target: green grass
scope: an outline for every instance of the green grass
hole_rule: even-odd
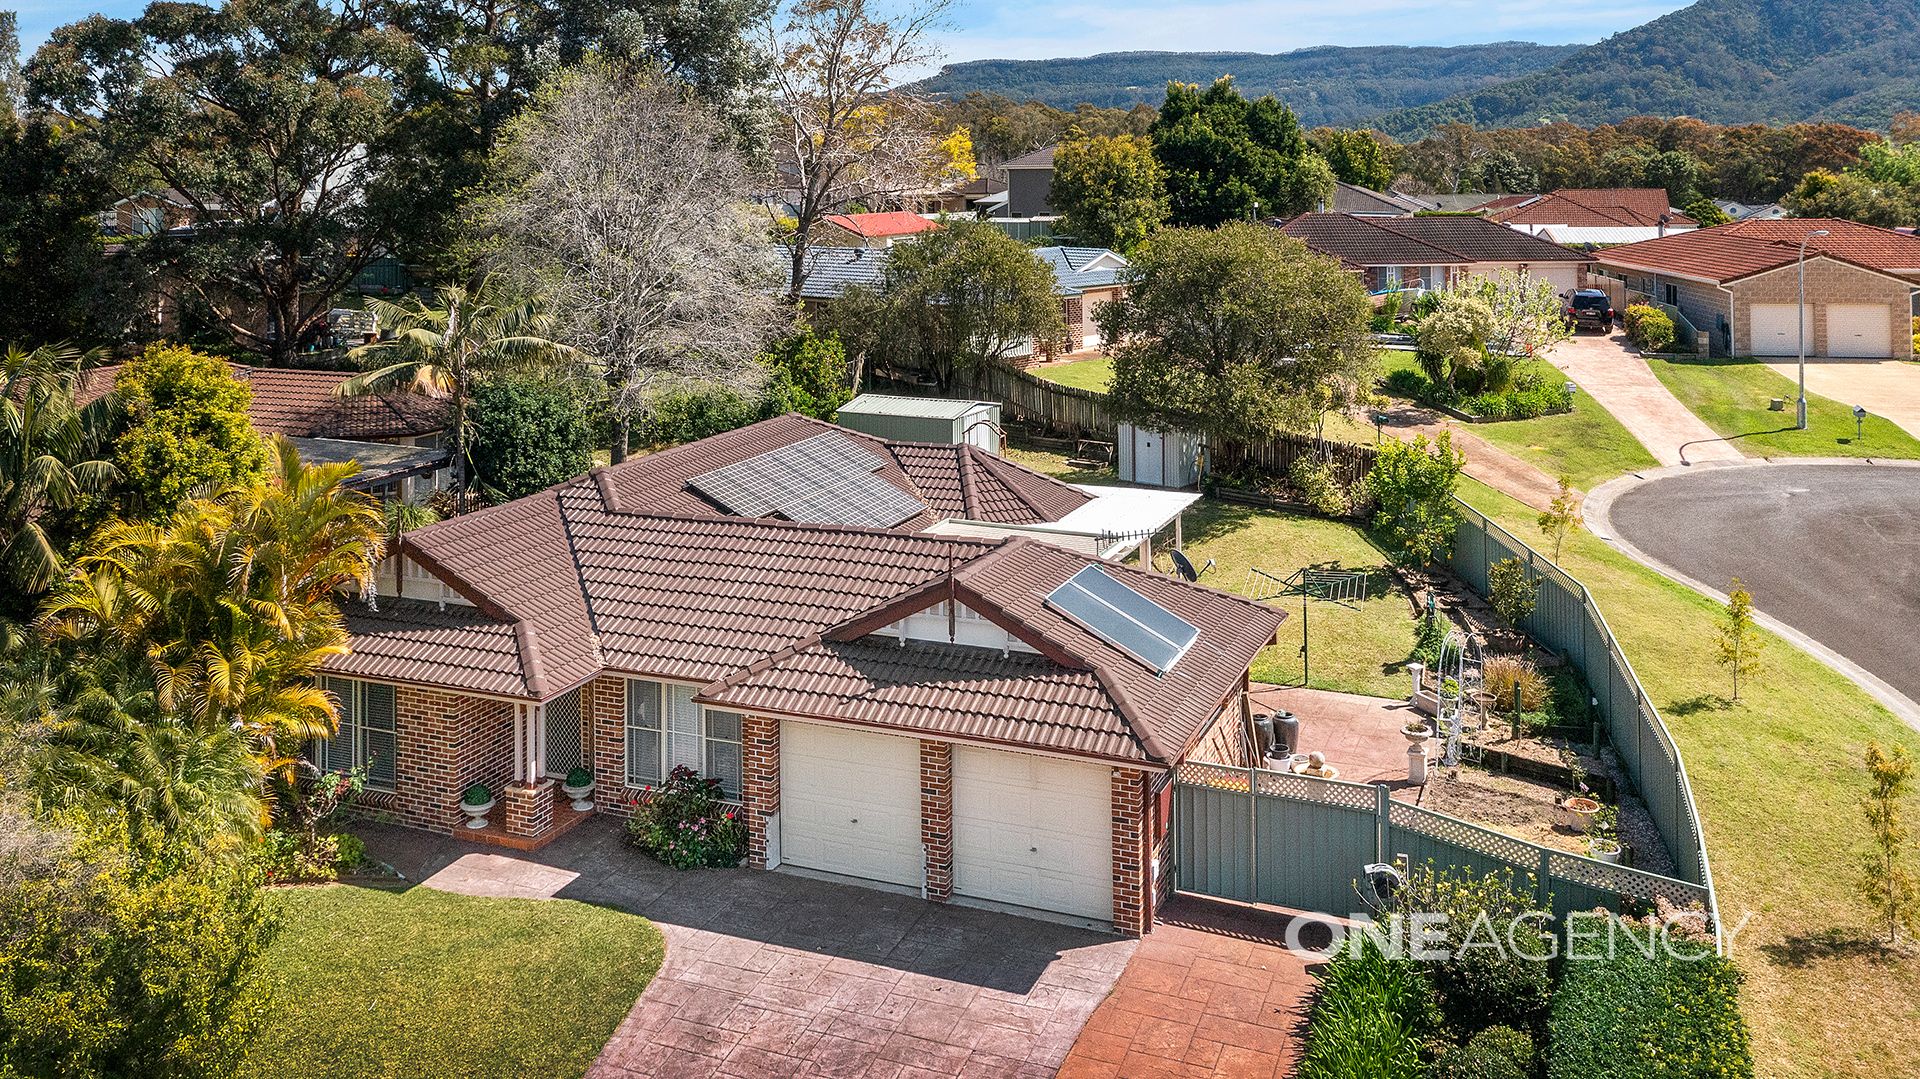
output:
[[[1588,585],[1683,750],[1705,824],[1722,913],[1731,928],[1751,912],[1755,917],[1734,939],[1733,956],[1748,978],[1742,1005],[1753,1027],[1758,1075],[1791,1079],[1920,1074],[1920,1043],[1910,1033],[1920,1018],[1920,955],[1885,953],[1873,941],[1873,922],[1855,887],[1866,846],[1860,800],[1866,789],[1862,757],[1867,741],[1901,744],[1920,754],[1920,737],[1849,681],[1777,637],[1767,635],[1765,676],[1736,703],[1727,702],[1728,678],[1711,653],[1718,612],[1715,603],[1640,566],[1584,532],[1569,538],[1562,562]],[[1470,480],[1461,496],[1523,538],[1532,538],[1533,510]],[[1834,1001],[1860,1001],[1862,1006],[1834,1007]]]
[[[1920,458],[1920,442],[1891,422],[1874,414],[1866,418],[1861,439],[1855,439],[1855,424],[1848,404],[1809,394],[1809,430],[1793,430],[1797,385],[1757,360],[1723,358],[1671,360],[1647,358],[1652,371],[1678,399],[1716,432],[1731,439],[1734,446],[1750,456]],[[1784,412],[1768,411],[1769,398],[1780,397],[1788,403]]]
[[[1111,358],[1102,356],[1094,358],[1035,368],[1030,372],[1037,377],[1071,387],[1105,393],[1111,381],[1113,366]]]
[[[267,954],[267,968],[274,992],[274,1018],[240,1074],[291,1079],[437,1076],[488,1077],[581,1076],[661,965],[665,942],[652,923],[633,915],[570,901],[480,899],[417,886],[404,891],[334,886],[278,890],[275,894],[284,929]]]
[[[1465,429],[1554,477],[1568,476],[1575,488],[1588,489],[1628,471],[1653,467],[1658,463],[1647,450],[1611,413],[1585,394],[1575,394],[1573,412],[1528,419],[1469,425]]]

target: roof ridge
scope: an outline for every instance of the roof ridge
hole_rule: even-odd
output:
[[[1337,214],[1337,216],[1386,232],[1404,241],[1410,242],[1454,258],[1476,261],[1466,255],[1409,233],[1391,224],[1403,220],[1398,218],[1382,219],[1365,217],[1351,214]]]

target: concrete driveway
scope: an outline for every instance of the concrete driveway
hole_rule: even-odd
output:
[[[1618,479],[1588,500],[1589,519],[1598,534],[1612,533],[1641,553],[1708,589],[1724,593],[1732,577],[1740,577],[1761,611],[1913,701],[1920,701],[1920,666],[1914,663],[1913,627],[1920,622],[1920,467],[1857,463],[1756,465],[1681,472],[1646,480]],[[1675,646],[1706,656],[1711,641],[1675,641]]]
[[[1580,335],[1555,347],[1548,358],[1571,378],[1596,403],[1610,412],[1662,465],[1744,460],[1744,455],[1681,404],[1653,374],[1645,361],[1626,341],[1623,333],[1608,335]]]
[[[1890,420],[1915,437],[1920,437],[1920,364],[1896,360],[1855,360],[1824,359],[1807,361],[1807,393],[1825,397],[1852,406],[1858,405]],[[1791,381],[1798,380],[1798,363],[1768,363],[1771,369]]]
[[[373,824],[362,828],[370,853],[424,884],[472,894],[568,898],[620,907],[654,920],[668,939],[666,963],[588,1070],[592,1079],[798,1076],[861,1077],[1052,1076],[1138,946],[1137,940],[782,873],[744,870],[672,871],[619,843],[620,822],[600,817],[585,823],[536,854],[507,854],[453,838]]]

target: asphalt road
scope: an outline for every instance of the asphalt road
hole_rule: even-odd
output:
[[[1758,608],[1850,659],[1913,700],[1920,701],[1920,469],[1847,466],[1779,466],[1715,469],[1661,478],[1626,491],[1613,502],[1608,516],[1615,533],[1644,552],[1702,583],[1725,593],[1733,576],[1740,576]],[[1686,642],[1706,654],[1709,642]]]

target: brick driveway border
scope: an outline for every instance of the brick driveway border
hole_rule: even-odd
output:
[[[596,818],[537,853],[510,856],[539,866],[515,868],[470,856],[501,853],[451,837],[371,824],[361,829],[371,853],[418,881],[462,861],[434,885],[502,894],[476,865],[497,865],[499,875],[567,881],[549,894],[628,909],[657,923],[667,939],[667,961],[587,1072],[591,1079],[818,1076],[830,1079],[984,1076],[1023,1078],[1053,1076],[1140,944],[1108,934],[788,874],[744,870],[672,871],[619,844],[619,822]]]
[[[1289,1074],[1297,1060],[1313,981],[1307,961],[1290,953],[1281,943],[1290,918],[1283,914],[1182,894],[1164,908],[1153,932],[1142,941],[1112,992],[1087,1024],[1060,1071],[1060,1079],[1176,1079],[1272,1079]],[[1324,943],[1325,935],[1301,934],[1307,943]]]

